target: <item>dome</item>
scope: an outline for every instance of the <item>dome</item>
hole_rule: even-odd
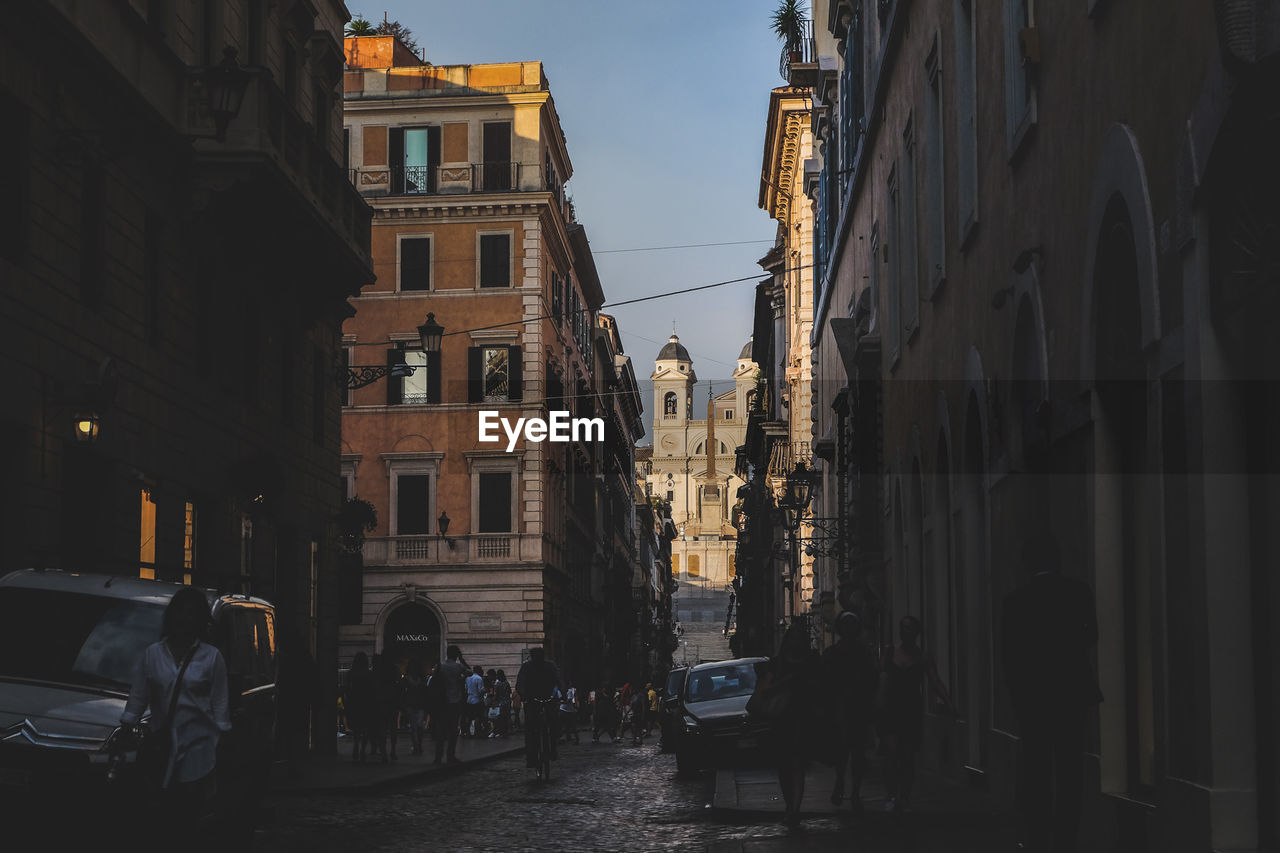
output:
[[[690,355],[686,348],[680,344],[678,336],[673,333],[670,337],[667,344],[660,350],[656,360],[670,360],[691,361]]]
[[[739,356],[739,360],[752,360],[753,335],[745,344]]]

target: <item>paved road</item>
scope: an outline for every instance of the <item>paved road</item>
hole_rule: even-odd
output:
[[[673,756],[659,753],[652,740],[643,746],[592,744],[586,738],[581,745],[563,745],[550,782],[538,782],[524,769],[522,756],[495,759],[453,777],[365,794],[283,798],[277,804],[275,821],[255,833],[256,851],[402,851],[425,850],[476,851],[665,851],[736,853],[740,851],[857,851],[868,853],[961,853],[999,853],[978,815],[929,816],[923,812],[907,816],[901,825],[878,814],[856,827],[846,815],[808,818],[800,830],[788,830],[769,817],[711,810],[713,778],[676,779]]]

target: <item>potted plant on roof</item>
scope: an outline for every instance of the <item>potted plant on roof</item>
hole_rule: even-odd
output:
[[[377,522],[377,511],[371,502],[356,496],[344,500],[337,517],[339,540],[342,550],[349,554],[361,553],[366,533],[375,530]]]
[[[802,58],[804,34],[804,28],[807,18],[802,4],[804,0],[781,0],[771,19],[771,27],[776,36],[783,42],[783,61],[784,67],[791,62],[798,62]]]

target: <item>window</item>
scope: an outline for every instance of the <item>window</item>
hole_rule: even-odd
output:
[[[184,505],[184,552],[183,565],[184,569],[183,584],[192,584],[192,579],[197,567],[197,552],[196,547],[197,535],[196,509],[193,502],[187,501]]]
[[[522,351],[520,346],[487,345],[469,348],[469,401],[474,403],[516,401],[522,400]]]
[[[348,346],[342,348],[342,357],[344,367],[349,369],[353,364],[353,348]],[[352,390],[348,387],[343,387],[342,394],[341,405],[345,407],[353,405],[352,394]]]
[[[674,490],[667,490],[666,495],[666,499],[669,504],[674,501]]]
[[[437,187],[438,168],[441,161],[441,128],[437,126],[419,127],[391,127],[388,131],[388,161],[391,172],[391,194],[411,194],[434,193]]]
[[[80,225],[80,285],[82,299],[91,307],[101,306],[104,284],[106,197],[106,179],[104,167],[86,155],[82,167]]]
[[[936,39],[926,62],[925,125],[924,156],[926,255],[925,281],[927,295],[931,298],[945,278],[945,257],[946,237],[943,109],[939,45]]]
[[[164,227],[162,218],[154,211],[148,210],[144,219],[144,260],[143,278],[145,293],[145,326],[149,344],[155,345],[160,342],[162,276],[161,261],[162,255],[161,248],[164,237]]]
[[[552,315],[557,318],[561,317],[563,310],[563,298],[561,278],[558,272],[553,270],[551,276]]]
[[[480,234],[479,239],[479,256],[480,260],[479,287],[510,287],[512,282],[511,263],[511,236],[508,232],[500,234]]]
[[[399,291],[427,291],[431,289],[432,238],[419,236],[411,237],[401,237],[399,244],[400,255],[399,264]]]
[[[725,409],[722,417],[726,420],[734,420],[734,409]]]
[[[957,173],[956,179],[958,239],[963,248],[978,220],[977,127],[977,98],[976,33],[973,0],[955,0],[956,79]]]
[[[25,106],[13,98],[0,93],[0,114],[5,115],[8,128],[0,137],[0,161],[7,165],[0,177],[0,255],[12,261],[20,261],[27,251],[28,237],[30,169],[30,115]]]
[[[477,532],[482,533],[512,533],[512,489],[513,475],[509,472],[479,472],[478,477],[478,503],[479,513]]]
[[[902,250],[899,244],[901,240],[900,198],[896,165],[891,171],[888,185],[886,218],[887,222],[887,243],[884,262],[889,266],[886,272],[886,327],[884,332],[889,358],[887,362],[891,365],[896,362],[900,351],[902,322],[901,313],[901,284],[899,277],[901,270],[898,260]]]
[[[283,46],[283,88],[288,103],[296,104],[298,92],[298,61],[297,50],[291,41],[286,36]]]
[[[868,327],[869,331],[878,331],[879,320],[878,315],[879,308],[881,267],[879,234],[878,233],[878,223],[872,225],[868,271],[869,309]],[[849,314],[853,317],[855,313],[851,305]]]
[[[664,418],[673,419],[677,417],[677,395],[673,392],[667,392],[664,397]]]
[[[1005,67],[1006,123],[1008,154],[1010,161],[1016,155],[1031,126],[1036,123],[1036,105],[1032,74],[1033,65],[1038,51],[1033,14],[1033,0],[1004,0],[1005,22]]]
[[[156,547],[156,505],[150,489],[143,487],[140,491],[140,524],[139,577],[146,579],[155,579]]]
[[[909,116],[903,136],[902,191],[900,207],[901,222],[900,233],[899,271],[902,278],[901,289],[903,326],[909,336],[919,325],[919,278],[915,147],[914,126],[913,121]]]
[[[440,403],[442,399],[441,353],[428,353],[418,349],[396,347],[387,351],[388,366],[404,365],[397,375],[388,375],[385,380],[388,405],[418,405]]]
[[[439,467],[443,452],[391,452],[381,455],[388,470],[390,511],[388,521],[388,533],[392,536],[428,535],[434,532],[434,518],[438,514],[434,491],[438,483]],[[352,462],[351,469],[354,478],[354,460],[343,460],[343,467],[347,470],[347,461]]]
[[[704,448],[704,444],[700,441],[695,448],[694,455],[702,455]]]
[[[500,401],[507,400],[509,396],[509,353],[506,347],[485,348],[482,352],[483,374],[483,396],[485,401]]]
[[[483,159],[481,185],[485,191],[504,191],[512,189],[511,122],[486,122],[482,129],[482,153]]]
[[[398,535],[410,535],[429,534],[431,530],[431,476],[427,474],[397,474],[396,529]]]

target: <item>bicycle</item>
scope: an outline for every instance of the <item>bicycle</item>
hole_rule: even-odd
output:
[[[527,748],[533,748],[532,762],[538,779],[545,781],[549,779],[553,749],[551,727],[549,714],[558,710],[558,699],[525,699],[526,717],[526,738]]]

